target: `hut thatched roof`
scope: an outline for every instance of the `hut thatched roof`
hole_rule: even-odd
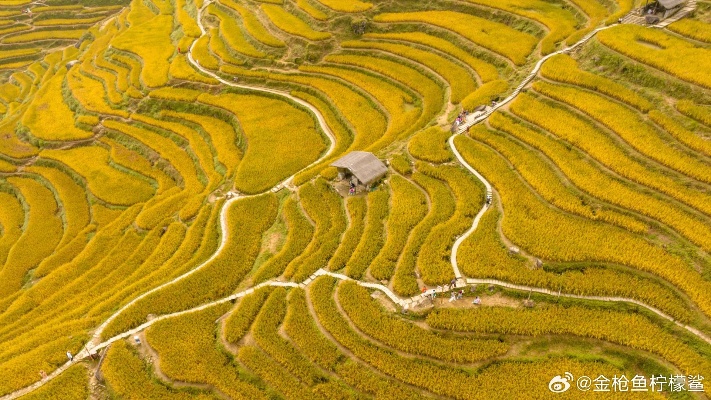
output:
[[[374,155],[372,153],[360,151],[353,151],[344,156],[331,164],[334,167],[347,169],[362,183],[367,185],[383,177],[387,172],[387,167]]]
[[[666,9],[670,9],[680,5],[686,2],[688,0],[658,0],[658,3]]]

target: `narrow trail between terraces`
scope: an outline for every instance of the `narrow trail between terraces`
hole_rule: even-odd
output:
[[[361,286],[382,291],[393,303],[407,309],[429,300],[429,294],[447,292],[447,288],[441,286],[410,298],[399,297],[385,285],[355,280],[345,275],[327,271],[321,268],[301,283],[271,280],[227,297],[190,309],[170,314],[161,315],[135,328],[101,342],[101,334],[108,324],[129,307],[147,296],[190,276],[208,264],[223,251],[229,234],[226,217],[226,212],[232,203],[240,199],[257,196],[261,194],[246,196],[238,195],[226,201],[221,210],[221,242],[216,252],[206,261],[192,270],[133,299],[101,324],[95,332],[91,340],[75,357],[51,373],[47,378],[24,388],[0,397],[0,400],[16,399],[37,389],[58,376],[68,368],[116,342],[141,332],[157,322],[195,312],[241,298],[264,286],[304,288],[320,276],[329,276],[342,280],[354,281]],[[655,308],[634,299],[617,297],[585,296],[556,292],[544,288],[512,284],[507,282],[491,279],[473,279],[462,276],[457,263],[457,255],[459,247],[476,229],[482,216],[490,208],[490,202],[486,201],[474,219],[471,227],[454,242],[450,260],[457,281],[456,288],[479,284],[489,284],[516,290],[533,292],[552,296],[597,301],[630,303],[644,308],[686,330],[703,341],[711,345],[711,337],[694,328],[676,321],[670,316]],[[485,120],[496,110],[512,101],[528,83],[534,79],[544,62],[555,55],[569,52],[587,42],[596,34],[617,24],[596,29],[571,46],[548,55],[539,60],[530,74],[525,77],[519,86],[504,100],[485,112],[469,115],[456,134],[451,136],[448,142],[457,160],[485,186],[487,197],[493,201],[493,192],[490,183],[462,157],[455,143],[455,138],[465,132],[468,128]],[[305,107],[315,115],[321,128],[331,142],[328,151],[317,160],[262,194],[285,188],[292,190],[291,183],[295,175],[321,162],[331,155],[336,146],[336,139],[321,113],[314,106],[283,91],[257,86],[244,85],[229,81],[202,67],[193,57],[192,52],[197,39],[190,47],[187,53],[188,60],[196,69],[228,86],[282,96]],[[208,1],[198,11],[197,22],[203,36],[206,32],[201,20],[204,9],[213,1]]]

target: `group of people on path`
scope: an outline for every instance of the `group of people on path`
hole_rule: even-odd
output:
[[[461,124],[466,121],[466,118],[469,114],[470,113],[466,110],[464,110],[460,112],[456,120],[456,124],[457,126]]]
[[[456,288],[458,278],[453,278],[447,286],[451,292],[449,302],[453,302],[457,300],[461,300],[464,294],[464,290],[451,291]],[[437,296],[437,291],[442,291],[443,287],[439,286],[435,289],[429,289],[424,285],[422,289],[422,294],[430,299],[433,303]],[[481,304],[481,297],[477,296],[472,302],[472,304],[479,305]]]

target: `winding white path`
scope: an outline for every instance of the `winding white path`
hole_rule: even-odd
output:
[[[191,64],[202,72],[228,86],[249,90],[279,95],[297,103],[311,111],[316,117],[322,130],[327,136],[330,142],[328,151],[318,159],[264,193],[248,196],[238,195],[226,201],[220,211],[221,241],[215,253],[202,264],[180,276],[140,295],[125,305],[111,316],[98,327],[89,343],[84,347],[93,351],[96,347],[105,328],[120,314],[137,302],[150,295],[182,280],[201,270],[222,253],[226,245],[229,235],[227,216],[227,210],[235,201],[248,197],[261,195],[270,191],[275,192],[285,187],[289,187],[295,175],[317,164],[331,155],[336,145],[336,139],[319,110],[310,104],[285,92],[262,87],[257,87],[235,83],[224,79],[199,65],[193,58],[192,52],[197,40],[195,40],[187,52],[187,57]],[[207,34],[201,20],[203,11],[212,2],[206,2],[198,12],[197,22],[202,34]]]
[[[155,292],[182,280],[200,270],[221,254],[224,249],[229,234],[226,213],[232,203],[247,196],[238,196],[225,202],[221,211],[221,225],[222,239],[217,251],[206,261],[194,269],[137,297],[123,307],[98,327],[91,340],[75,358],[54,371],[45,379],[27,387],[1,397],[0,400],[16,399],[37,389],[58,376],[72,365],[79,362],[115,342],[129,337],[148,328],[157,322],[195,312],[243,297],[260,288],[268,286],[299,287],[304,288],[319,276],[327,275],[342,280],[354,280],[348,276],[319,269],[302,283],[286,282],[271,280],[227,297],[187,310],[159,316],[135,328],[115,336],[103,342],[99,342],[101,334],[107,325],[126,309],[138,301]],[[485,202],[473,221],[472,227],[459,237],[454,243],[450,259],[457,282],[456,288],[479,284],[494,285],[516,290],[533,292],[547,295],[587,300],[630,303],[642,307],[667,320],[672,321],[705,342],[711,345],[711,338],[694,328],[679,322],[657,309],[634,299],[618,297],[585,296],[556,292],[543,288],[513,284],[493,279],[472,279],[463,277],[458,267],[457,256],[459,247],[476,229],[482,216],[489,209],[489,204]],[[456,147],[455,138],[472,126],[483,121],[499,108],[513,100],[530,81],[534,79],[544,62],[555,55],[568,52],[584,44],[600,31],[615,26],[611,25],[594,30],[572,46],[550,54],[538,61],[532,71],[508,97],[484,113],[471,114],[466,121],[449,140],[450,147],[459,162],[483,183],[488,197],[492,197],[492,188],[489,182],[464,159]],[[331,141],[329,149],[323,156],[297,173],[309,168],[330,156],[335,147],[336,139],[320,112],[312,105],[285,92],[263,87],[258,87],[240,84],[226,80],[201,66],[194,59],[192,53],[196,41],[190,46],[187,56],[191,64],[203,73],[228,86],[283,96],[305,107],[315,115],[322,129]],[[401,298],[384,285],[370,282],[356,281],[359,285],[381,291],[396,304],[406,309],[423,302],[433,293],[444,293],[448,289],[441,286],[410,298]],[[295,174],[273,187],[270,191],[276,191],[285,187],[289,188]],[[204,10],[211,2],[207,1],[198,12],[197,21],[202,34],[207,34],[200,18]]]
[[[614,24],[607,26],[598,28],[589,33],[576,43],[570,46],[555,52],[548,54],[536,63],[533,69],[514,90],[510,95],[500,102],[489,108],[483,112],[469,114],[464,122],[457,130],[458,135],[465,132],[472,126],[482,122],[498,109],[504,106],[514,99],[520,93],[523,88],[535,78],[544,62],[550,58],[557,55],[569,52],[579,47],[587,42],[601,31],[617,26],[619,24]]]

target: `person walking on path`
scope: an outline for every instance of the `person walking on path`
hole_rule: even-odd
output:
[[[47,375],[45,371],[43,370],[40,371],[41,380],[43,380],[47,379]]]
[[[66,354],[70,362],[73,361],[73,356],[70,351],[69,352],[68,350]]]
[[[480,305],[481,304],[481,300],[479,296],[477,296],[472,303],[476,305]]]

